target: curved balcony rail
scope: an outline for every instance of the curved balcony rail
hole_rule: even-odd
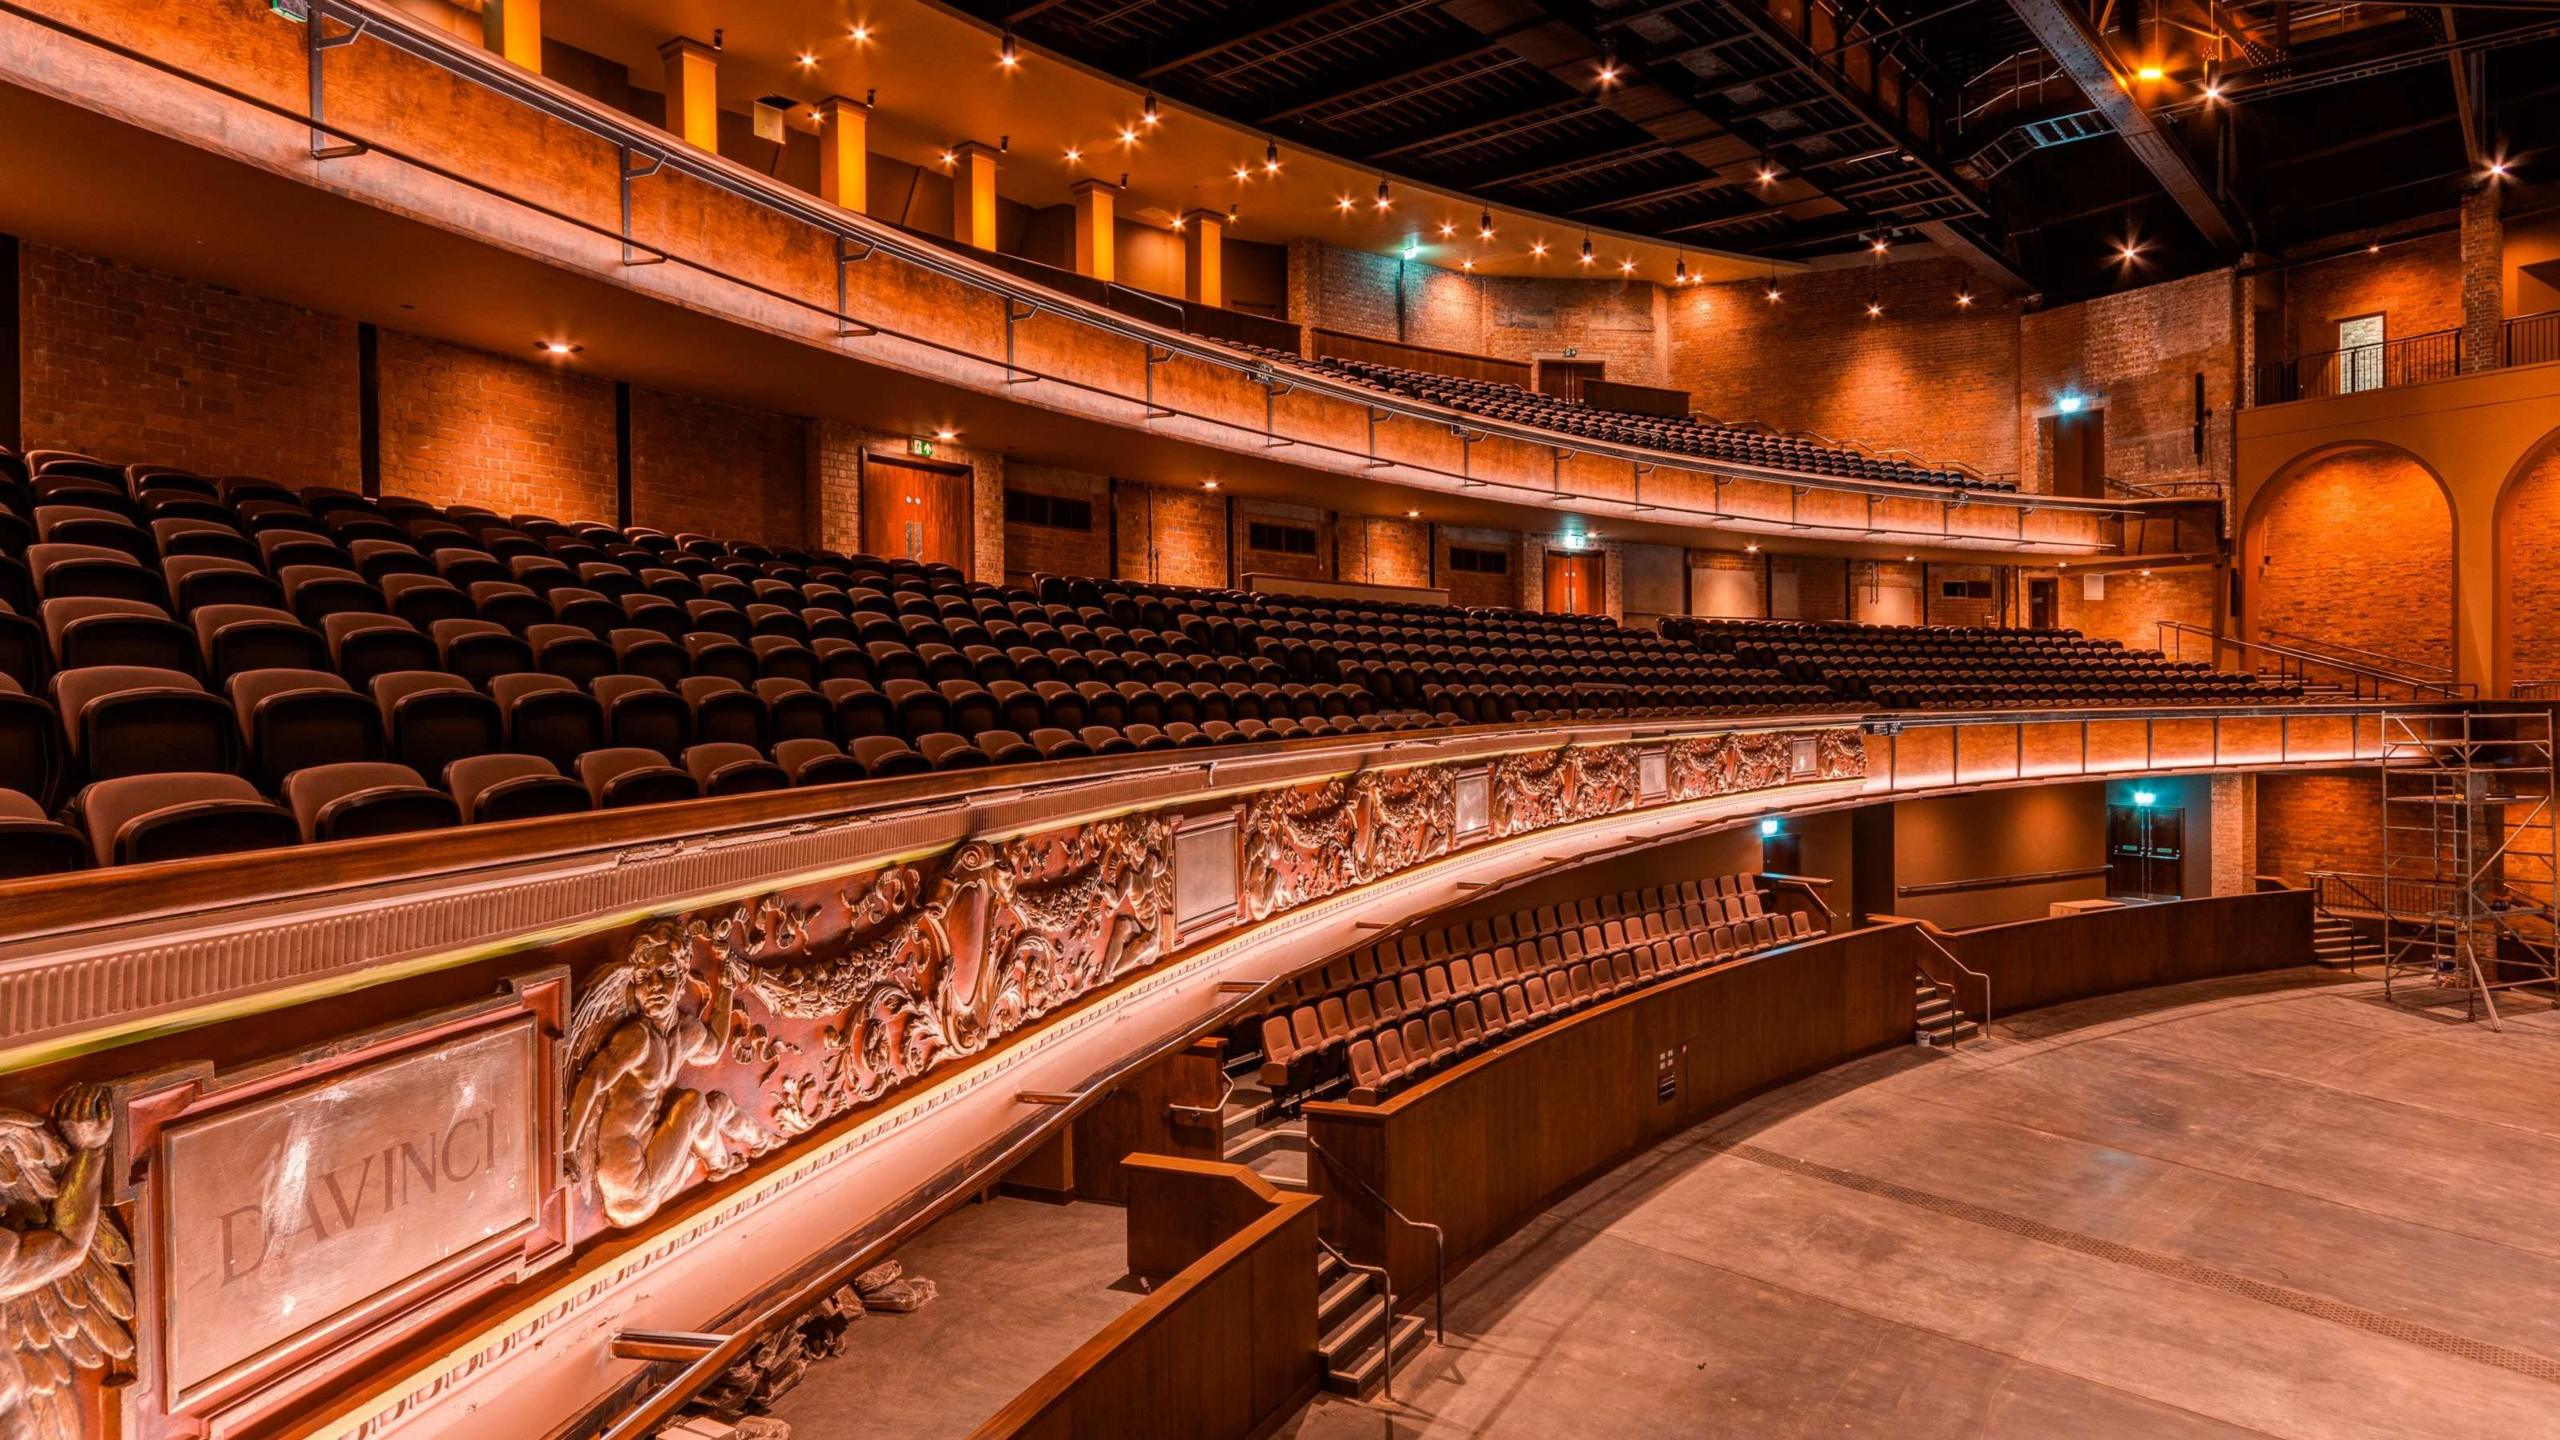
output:
[[[2122,548],[2121,526],[2145,513],[2139,505],[1818,475],[1564,435],[1419,402],[1238,351],[1160,323],[1030,281],[991,256],[984,260],[833,205],[599,103],[419,21],[385,0],[301,0],[302,35],[307,88],[300,108],[256,92],[286,85],[243,46],[219,78],[12,0],[0,0],[1,13],[308,130],[311,160],[382,159],[617,247],[624,268],[663,264],[733,287],[760,306],[797,315],[811,338],[847,355],[914,370],[920,357],[938,357],[938,376],[998,396],[1034,385],[1125,422],[1243,450],[1295,449],[1311,463],[1431,489],[1661,523],[1831,538],[1880,538],[1963,547],[2093,553]],[[597,142],[621,197],[618,219],[577,213],[572,183],[548,200],[518,192],[475,155],[427,154],[440,137],[367,133],[329,117],[329,69],[356,51],[390,51]],[[635,223],[635,188],[679,178],[821,235],[834,249],[833,304],[742,272],[762,254],[731,263],[650,238]],[[961,321],[921,334],[860,313],[848,274],[877,258],[996,302],[1000,323]],[[1028,326],[1046,317],[1133,347],[1129,375],[1104,384],[1027,352]],[[1158,374],[1179,359],[1260,390],[1260,421],[1184,408],[1162,393]],[[1334,407],[1334,439],[1283,422],[1281,400],[1300,397]],[[1507,473],[1486,469],[1476,451],[1489,440],[1521,448]],[[1423,434],[1427,445],[1400,454],[1379,449],[1380,429]],[[2069,529],[2031,535],[2028,520],[2041,513],[2071,521]],[[1957,524],[1965,511],[2009,517],[2011,524]],[[1852,505],[1807,508],[1806,496],[1865,503],[1862,518]],[[1366,446],[1349,443],[1365,416]]]

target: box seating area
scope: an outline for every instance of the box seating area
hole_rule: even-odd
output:
[[[1754,876],[1739,873],[1528,909],[1378,943],[1300,975],[1276,991],[1258,1027],[1263,1057],[1259,1079],[1277,1095],[1301,1095],[1347,1081],[1353,1103],[1374,1103],[1401,1085],[1559,1016],[1658,980],[1812,935],[1806,914],[1768,911]]]
[[[1774,671],[1791,681],[1821,685],[1837,703],[1896,709],[1966,709],[2127,704],[2240,704],[2301,699],[2300,685],[2248,673],[2219,671],[2206,662],[2173,662],[2153,651],[2131,651],[2113,639],[2090,639],[2073,630],[2019,630],[1973,627],[1874,626],[1834,622],[1739,620],[1677,617],[1664,620],[1663,631],[1715,654]]]
[[[1508,422],[1596,440],[1716,460],[1752,464],[1829,477],[1981,491],[2015,492],[2015,482],[1993,480],[1950,469],[1935,469],[1749,427],[1695,418],[1669,418],[1600,409],[1515,385],[1337,357],[1313,358],[1246,344],[1240,347],[1268,358],[1311,367],[1378,390]]]

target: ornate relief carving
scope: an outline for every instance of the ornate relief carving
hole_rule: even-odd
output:
[[[87,1431],[78,1389],[80,1373],[119,1366],[133,1357],[134,1295],[126,1275],[135,1258],[126,1236],[104,1206],[108,1141],[112,1132],[112,1110],[106,1090],[84,1084],[64,1093],[50,1121],[14,1110],[0,1110],[0,1345],[0,1434],[11,1440],[77,1440]]]
[[[1797,779],[1792,760],[1797,746],[1810,739],[1815,745],[1815,778],[1827,780],[1863,777],[1868,762],[1862,738],[1854,731],[1828,730],[1816,732],[1742,732],[1679,739],[1671,747],[1672,797],[1684,801],[1773,788]]]
[[[1502,756],[1491,766],[1493,833],[1506,837],[1634,808],[1640,799],[1639,748],[1631,745],[1567,746],[1555,750]]]
[[[968,842],[935,864],[874,871],[813,905],[768,895],[713,922],[688,917],[649,924],[588,990],[571,1031],[570,1162],[607,1225],[629,1227],[693,1185],[729,1174],[770,1147],[921,1076],[948,1058],[968,1056],[1084,994],[1155,962],[1172,898],[1170,818],[1133,816],[1006,842]]]
[[[1391,771],[1363,771],[1341,779],[1263,792],[1248,801],[1243,821],[1245,898],[1249,917],[1257,920],[1444,855],[1457,828],[1454,767],[1434,765]]]

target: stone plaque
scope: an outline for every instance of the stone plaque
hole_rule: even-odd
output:
[[[180,1393],[479,1244],[534,1224],[540,1197],[538,1118],[525,1099],[542,1091],[537,1024],[531,1016],[169,1128],[165,1135],[169,1186],[167,1299],[170,1381]]]

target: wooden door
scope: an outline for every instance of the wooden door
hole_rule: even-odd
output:
[[[1598,614],[1604,610],[1603,557],[1599,552],[1569,553],[1549,551],[1545,557],[1545,609],[1552,613],[1577,614]]]
[[[876,556],[949,564],[969,573],[974,553],[970,473],[965,469],[931,465],[894,457],[866,455],[863,462],[861,526],[863,550]]]
[[[2041,630],[2055,628],[2058,605],[2058,580],[2052,577],[2031,577],[2028,582],[2028,628]]]
[[[2053,494],[2078,498],[2105,499],[2105,409],[2088,407],[2070,414],[2054,414],[2042,418],[2043,443],[2052,459]]]
[[[1544,394],[1572,401],[1580,401],[1585,381],[1602,379],[1606,362],[1592,361],[1542,359],[1536,362],[1538,390]]]

